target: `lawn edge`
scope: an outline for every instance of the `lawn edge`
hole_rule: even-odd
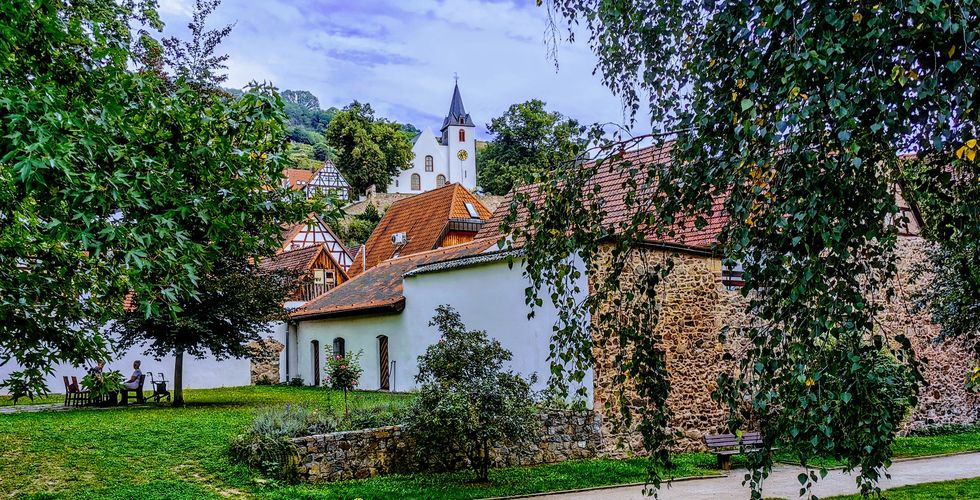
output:
[[[894,462],[902,462],[922,460],[956,456],[970,454],[980,454],[980,450],[971,450],[967,451],[961,451],[942,454],[927,455],[921,456],[896,458],[891,461]],[[798,463],[785,461],[776,461],[777,464],[800,467],[802,466]],[[835,466],[833,467],[828,467],[827,470],[845,469],[845,466]],[[815,469],[815,467],[810,467]]]
[[[636,486],[644,486],[649,483],[643,482],[638,482],[634,483],[613,484],[585,488],[549,491],[519,495],[494,497],[487,497],[482,500],[505,500],[540,497],[544,496],[553,495],[569,494],[620,488]],[[727,474],[711,474],[700,476],[686,476],[672,479],[668,482],[683,482],[702,479],[714,479],[727,477]]]

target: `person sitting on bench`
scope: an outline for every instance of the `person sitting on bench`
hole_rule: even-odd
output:
[[[140,384],[140,377],[143,375],[140,369],[141,361],[137,360],[133,364],[134,371],[132,375],[129,380],[125,381],[123,384],[125,388],[131,390],[135,390],[139,388]]]

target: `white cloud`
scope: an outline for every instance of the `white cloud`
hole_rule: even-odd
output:
[[[320,98],[321,106],[342,106],[355,99],[370,103],[383,116],[437,129],[450,101],[454,72],[458,72],[465,105],[477,124],[482,125],[503,113],[510,104],[538,97],[560,112],[584,122],[623,122],[622,106],[591,72],[596,60],[584,43],[559,47],[559,72],[548,58],[545,42],[546,12],[529,2],[474,0],[384,0],[367,2],[279,0],[225,0],[214,14],[213,26],[236,22],[236,28],[221,47],[229,56],[229,84],[239,86],[251,80],[271,80],[282,89],[308,89]],[[162,0],[160,10],[168,24],[167,32],[185,36],[190,0]]]

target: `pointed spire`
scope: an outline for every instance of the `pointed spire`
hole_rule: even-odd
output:
[[[444,133],[449,125],[454,125],[471,127],[475,126],[470,117],[466,112],[461,97],[457,81],[454,86],[454,90],[450,106],[449,112],[443,123],[442,130]]]

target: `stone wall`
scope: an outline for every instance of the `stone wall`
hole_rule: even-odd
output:
[[[266,338],[262,343],[256,342],[251,342],[248,347],[251,353],[250,372],[250,380],[253,385],[259,381],[265,379],[274,383],[280,383],[280,354],[286,346],[280,342],[271,338]]]
[[[668,370],[672,375],[668,404],[674,415],[671,427],[681,435],[676,446],[678,450],[704,450],[703,435],[724,431],[727,410],[710,399],[721,370],[734,370],[738,363],[722,358],[727,351],[733,360],[743,356],[744,339],[738,335],[739,328],[750,324],[745,312],[746,300],[736,291],[726,289],[721,282],[721,264],[718,258],[688,254],[676,254],[673,258],[673,269],[666,281],[658,288],[657,326],[650,334],[662,336]],[[938,330],[925,313],[913,313],[908,299],[919,284],[911,282],[910,270],[922,257],[925,241],[917,237],[900,237],[897,251],[899,260],[895,296],[888,300],[885,310],[878,320],[884,332],[891,336],[902,332],[909,337],[917,355],[924,361],[923,374],[929,385],[921,390],[919,403],[906,424],[905,429],[940,423],[973,423],[980,417],[980,396],[964,389],[965,377],[974,361],[966,346],[949,343],[937,344],[932,342]],[[615,346],[601,345],[598,338],[593,351],[596,359],[594,408],[603,414],[603,446],[605,455],[620,456],[643,452],[641,436],[635,431],[616,429],[615,424],[619,410],[616,378],[618,371]],[[668,258],[663,250],[648,248],[635,253],[618,277],[622,287],[632,287],[653,266]],[[627,381],[622,385],[626,390],[625,402],[634,410],[645,404],[636,394],[631,383]],[[720,343],[718,334],[725,325],[730,328],[731,335],[725,344]],[[593,270],[590,274],[590,288],[605,277]],[[629,305],[615,304],[618,309],[629,310]],[[599,325],[593,323],[594,330],[598,331]]]
[[[415,444],[410,434],[399,426],[384,427],[296,438],[292,440],[298,452],[300,477],[314,481],[333,481],[415,471],[420,469],[415,457]],[[540,422],[539,433],[529,444],[517,446],[498,446],[493,450],[494,466],[533,465],[596,457],[600,450],[599,420],[593,412],[579,412],[563,410],[552,410],[538,415]],[[465,466],[465,461],[461,460],[460,467]]]

